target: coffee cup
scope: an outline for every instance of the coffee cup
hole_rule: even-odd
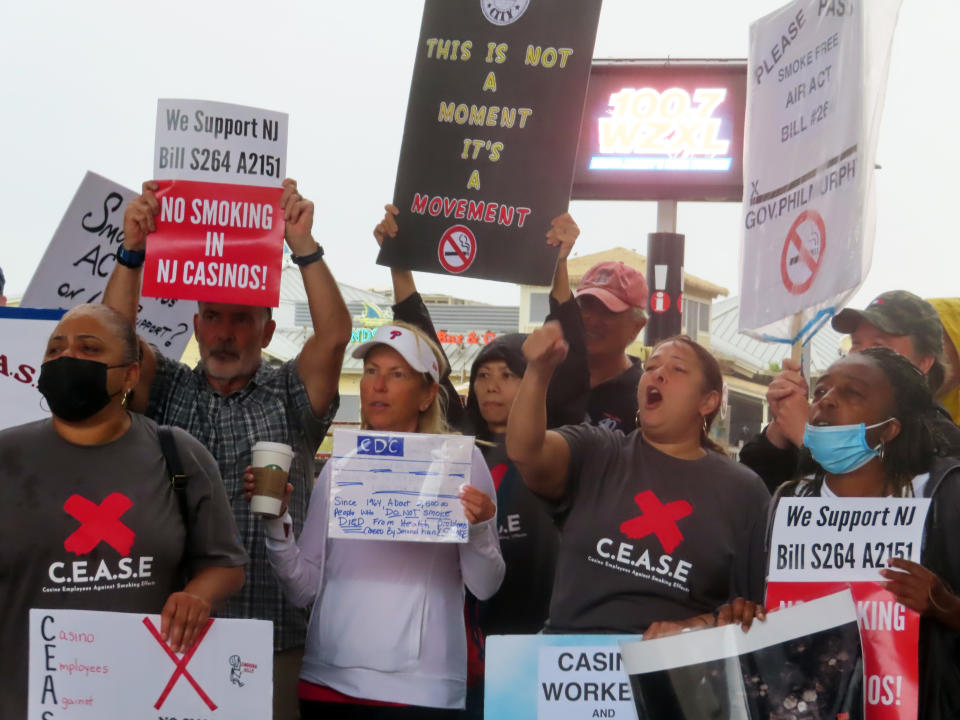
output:
[[[251,512],[275,518],[280,516],[290,466],[294,453],[290,446],[282,443],[259,441],[253,446],[251,464],[254,477],[254,490],[250,505]]]

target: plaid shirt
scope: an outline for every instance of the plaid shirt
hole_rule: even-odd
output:
[[[305,644],[306,612],[289,604],[284,598],[267,560],[263,528],[259,518],[251,513],[243,492],[242,473],[251,460],[251,446],[260,440],[284,443],[295,449],[288,479],[295,487],[289,509],[297,537],[302,528],[314,482],[314,453],[322,441],[339,405],[338,395],[321,418],[313,414],[306,389],[298,374],[295,358],[274,369],[262,364],[250,382],[242,389],[224,397],[212,389],[199,365],[193,370],[156,352],[156,376],[151,386],[147,415],[159,423],[182,427],[201,442],[216,459],[244,546],[250,558],[244,586],[218,614],[224,617],[270,619],[274,624],[274,650],[278,651]]]

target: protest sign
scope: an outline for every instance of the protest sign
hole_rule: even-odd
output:
[[[49,408],[37,388],[40,367],[49,338],[63,314],[63,310],[46,310],[17,307],[0,307],[0,430],[51,416]]]
[[[123,243],[123,219],[126,205],[137,193],[88,170],[49,244],[40,263],[27,288],[21,302],[24,307],[69,309],[79,304],[102,301],[102,295],[115,264],[116,252]],[[165,355],[174,359],[180,359],[191,336],[191,324],[196,305],[166,298],[142,298],[137,319],[137,332]]]
[[[771,609],[807,601],[849,587],[855,601],[863,638],[866,709],[866,720],[908,719],[917,717],[919,614],[898,603],[890,592],[883,588],[879,570],[887,566],[888,559],[894,557],[920,562],[923,531],[930,503],[929,499],[859,498],[783,498],[778,505],[772,533],[766,604]]]
[[[460,486],[470,483],[474,437],[338,429],[334,433],[329,511],[329,537],[338,538],[465,543],[468,538],[468,524],[459,497]]]
[[[282,193],[287,137],[287,114],[247,107],[203,101],[162,99],[158,102],[154,176],[161,186],[156,193],[161,205],[156,232],[149,237],[143,283],[143,295],[274,307],[278,304],[283,247],[284,223],[279,203]]]
[[[182,654],[175,654],[161,637],[159,615],[74,610],[30,609],[28,717],[49,720],[64,717],[101,720],[106,717],[149,720],[195,718],[242,720],[260,720],[272,714],[272,623],[258,620],[209,619],[193,648]]]
[[[884,0],[859,4],[797,0],[751,24],[745,139],[743,213],[740,282],[740,330],[762,338],[795,341],[807,339],[856,292],[870,268],[874,230],[873,174],[890,48],[900,0]]]
[[[486,641],[484,716],[491,720],[583,720],[602,717],[636,720],[636,713],[628,678],[623,669],[618,641],[637,639],[627,635],[525,635],[521,636],[489,636]]]
[[[394,267],[548,286],[556,264],[557,250],[544,244],[551,219],[567,211],[581,118],[601,2],[597,0],[426,0],[423,15],[393,201],[399,209],[399,234],[384,241],[377,263]]]
[[[847,591],[768,615],[765,622],[756,621],[746,634],[735,624],[646,641],[621,641],[624,671],[628,674],[640,719],[700,720],[704,718],[736,718],[746,720],[797,720],[801,718],[844,718],[851,720],[862,717],[862,677],[859,664],[861,650],[855,606]]]

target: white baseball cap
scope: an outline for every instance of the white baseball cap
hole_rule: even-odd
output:
[[[414,370],[429,375],[435,382],[439,382],[439,368],[436,358],[428,345],[411,330],[394,325],[383,325],[377,329],[372,339],[357,346],[352,353],[353,358],[362,358],[376,345],[386,345],[397,351]]]

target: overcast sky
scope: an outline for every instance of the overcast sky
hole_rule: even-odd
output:
[[[157,97],[211,99],[289,112],[288,172],[317,206],[315,233],[338,280],[363,288],[388,286],[389,271],[374,264],[375,249],[371,231],[392,193],[422,7],[418,0],[291,1],[279,4],[243,0],[140,2],[13,0],[0,4],[0,156],[3,222],[0,226],[0,265],[7,276],[7,296],[22,294],[79,182],[88,169],[135,189],[151,174]],[[953,34],[960,25],[958,0],[904,0],[896,35],[878,156],[878,227],[872,271],[852,305],[862,306],[882,290],[901,287],[925,296],[960,296],[955,277],[960,258],[955,229],[960,202],[955,174],[960,165],[955,74],[960,61],[960,46]],[[669,0],[604,0],[595,57],[746,58],[749,23],[784,4],[776,0]],[[737,293],[740,207],[736,204],[690,203],[680,205],[678,230],[686,234],[686,269]],[[646,233],[656,230],[654,203],[576,201],[570,207],[583,231],[576,252],[581,255],[620,245],[644,252]],[[516,302],[520,295],[514,285],[419,274],[420,290],[446,293],[499,304]]]

